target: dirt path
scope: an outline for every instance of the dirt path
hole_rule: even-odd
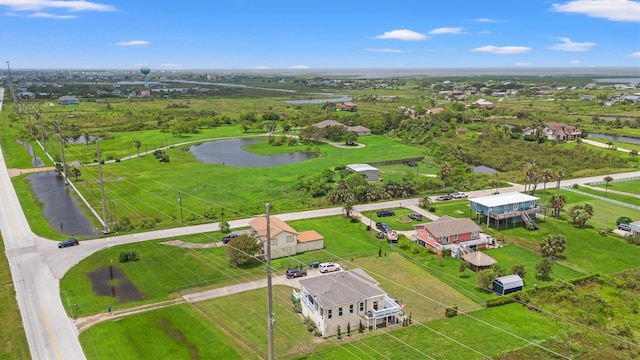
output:
[[[38,168],[18,169],[8,169],[8,170],[10,177],[13,177],[18,176],[24,173],[32,173],[41,172],[54,171],[57,169],[54,167],[36,167]]]

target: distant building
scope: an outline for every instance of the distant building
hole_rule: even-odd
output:
[[[365,175],[368,181],[379,181],[379,170],[376,168],[368,164],[351,164],[346,166],[346,169],[351,171],[357,173]]]
[[[341,105],[341,110],[346,111],[350,111],[355,112],[358,110],[358,106],[356,104],[349,102],[343,102]]]
[[[314,127],[323,129],[328,127],[335,126],[339,126],[345,128],[348,132],[352,132],[360,136],[364,136],[371,135],[371,130],[365,127],[359,125],[357,126],[348,126],[334,120],[329,119],[320,122],[313,125]]]
[[[58,98],[57,103],[61,105],[77,105],[78,103],[78,99],[74,96],[60,96],[62,97]]]
[[[270,222],[271,254],[272,259],[283,257],[290,256],[307,251],[316,250],[324,248],[324,237],[314,230],[298,232],[279,218],[274,216],[270,216]],[[251,219],[249,225],[252,233],[264,244],[267,238],[267,224],[266,217],[262,216]]]

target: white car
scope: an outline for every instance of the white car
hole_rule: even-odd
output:
[[[469,196],[466,193],[462,192],[458,192],[453,194],[453,198],[456,199],[466,198]]]
[[[338,271],[340,270],[340,265],[335,263],[329,262],[325,263],[321,263],[319,266],[319,269],[320,273],[325,273],[329,272]]]

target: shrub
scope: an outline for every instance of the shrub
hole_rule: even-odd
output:
[[[139,255],[137,251],[127,251],[125,252],[121,252],[119,255],[119,262],[121,263],[137,261],[140,259]]]
[[[452,306],[454,307],[447,307],[445,311],[445,317],[447,318],[451,318],[456,316],[458,312],[458,307],[456,306]]]

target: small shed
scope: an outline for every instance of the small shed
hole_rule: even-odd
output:
[[[498,262],[491,257],[477,250],[476,252],[465,254],[462,257],[464,261],[468,262],[471,269],[476,272],[482,270],[489,269]]]
[[[368,181],[379,181],[379,170],[376,168],[368,164],[351,164],[346,166],[346,169],[360,174],[364,174]]]
[[[504,295],[518,291],[522,290],[524,286],[524,283],[522,279],[519,275],[506,275],[498,278],[494,280],[493,285],[493,292],[499,295]]]

